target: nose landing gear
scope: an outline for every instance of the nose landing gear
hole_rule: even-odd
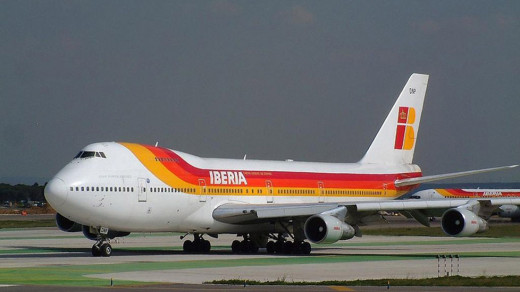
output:
[[[95,228],[91,226],[89,231],[94,233],[95,234],[97,239],[95,244],[92,247],[91,251],[93,256],[96,257],[110,257],[112,253],[112,248],[110,244],[110,239],[108,236],[108,228],[104,227]]]
[[[101,257],[99,256],[106,257],[110,257],[112,252],[112,248],[110,244],[107,239],[99,239],[92,247],[92,255],[95,257]]]

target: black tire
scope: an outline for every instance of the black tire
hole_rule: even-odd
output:
[[[211,249],[211,245],[209,241],[205,240],[202,240],[201,243],[200,248],[201,246],[201,252],[205,253],[209,253],[210,249]]]
[[[112,248],[110,244],[108,243],[104,243],[106,244],[102,244],[100,250],[102,256],[105,257],[110,257],[112,252]]]
[[[269,241],[266,245],[266,250],[268,254],[274,254],[275,252],[275,243],[273,241]]]
[[[92,256],[95,257],[100,257],[101,255],[101,251],[99,247],[95,245],[93,245],[92,248]]]
[[[306,242],[303,242],[300,246],[300,250],[302,254],[307,255],[309,255],[311,252],[311,247],[310,243]]]
[[[283,248],[284,242],[282,241],[276,241],[274,245],[275,249],[274,247],[275,253],[279,254],[283,253]]]
[[[183,251],[188,253],[193,252],[194,245],[192,241],[190,240],[186,240],[183,244]]]
[[[241,246],[240,241],[236,240],[235,239],[232,243],[231,248],[232,248],[232,252],[234,253],[238,253],[240,252],[240,248]]]

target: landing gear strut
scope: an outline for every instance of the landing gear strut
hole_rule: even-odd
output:
[[[194,239],[193,241],[189,240],[186,240],[183,244],[183,248],[184,252],[195,253],[207,253],[211,250],[211,245],[209,241],[202,238],[202,235],[198,234],[199,233],[194,233]]]
[[[110,240],[108,236],[107,237],[109,229],[105,227],[94,228],[96,227],[90,227],[90,232],[91,232],[97,235],[97,239],[95,244],[93,245],[91,250],[94,257],[110,257],[112,253],[112,248],[110,244]]]

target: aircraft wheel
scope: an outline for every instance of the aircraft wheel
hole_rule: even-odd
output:
[[[99,247],[95,245],[93,245],[92,248],[92,256],[96,257],[100,257],[101,255],[101,251]]]
[[[274,249],[275,253],[279,254],[283,252],[283,248],[284,242],[279,240],[274,243]]]
[[[190,240],[186,240],[183,244],[183,251],[186,252],[193,252],[194,245],[192,241]]]
[[[102,256],[105,257],[110,257],[112,252],[112,248],[110,244],[108,243],[104,243],[106,244],[102,244],[100,250]]]
[[[241,244],[240,241],[236,240],[235,239],[232,243],[231,248],[232,248],[232,252],[235,253],[239,253],[240,251]]]
[[[206,253],[208,253],[210,251],[211,247],[211,245],[209,241],[207,240],[202,240],[201,243],[201,252]]]
[[[302,242],[300,246],[300,249],[301,253],[305,255],[309,255],[311,252],[311,247],[310,243],[306,242]]]
[[[274,254],[275,252],[275,243],[273,241],[269,241],[266,245],[266,250],[268,254]]]

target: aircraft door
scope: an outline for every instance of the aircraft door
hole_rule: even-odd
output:
[[[324,202],[324,183],[320,181],[321,182],[318,182],[319,201],[317,202],[322,203]]]
[[[205,179],[200,179],[198,180],[200,189],[199,202],[206,202],[207,198],[207,189],[205,181]]]
[[[272,182],[270,180],[266,180],[266,184],[267,198],[267,203],[273,203],[274,201],[273,193],[273,189]]]
[[[143,178],[138,178],[138,202],[146,202],[147,200],[147,191],[148,193],[147,186],[147,179]]]

